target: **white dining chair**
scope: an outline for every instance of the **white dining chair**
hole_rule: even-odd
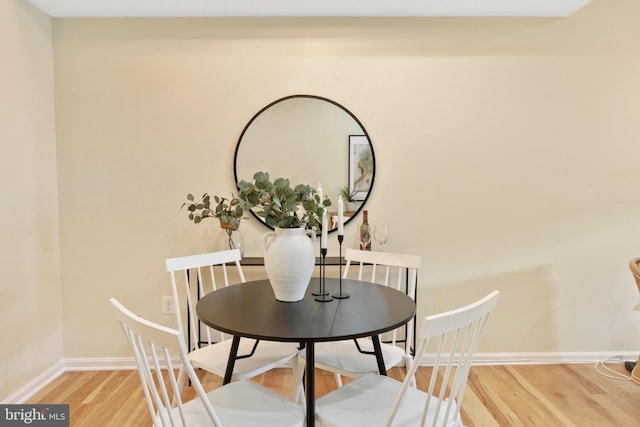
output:
[[[319,426],[344,427],[360,426],[375,427],[380,426],[463,427],[460,412],[473,355],[490,314],[497,302],[500,291],[494,291],[478,301],[458,309],[428,316],[423,319],[419,336],[419,345],[412,363],[403,382],[382,375],[370,375],[359,378],[319,398],[316,402],[316,420]],[[418,367],[425,363],[432,365],[430,379],[425,392],[410,385]]]
[[[110,302],[129,343],[133,349],[145,397],[154,426],[187,426],[191,427],[206,426],[244,427],[249,426],[295,427],[304,425],[305,416],[301,406],[273,391],[251,381],[241,381],[228,384],[207,393],[204,389],[189,360],[183,335],[180,331],[150,322],[132,313],[113,297]],[[196,398],[184,402],[182,394],[187,377],[196,391]]]
[[[197,317],[196,304],[202,296],[219,288],[218,284],[229,287],[231,270],[235,270],[238,282],[246,282],[240,263],[241,255],[238,249],[230,250],[166,259],[166,268],[170,275],[174,300],[181,302],[175,304],[178,329],[183,332],[188,343],[189,358],[194,366],[224,377],[231,346],[231,336],[215,330],[202,323]],[[261,341],[245,338],[241,338],[231,380],[247,380],[274,368],[290,365],[295,371],[298,361],[297,355],[298,351],[297,345],[292,343]],[[181,309],[182,303],[186,308],[186,313]]]
[[[384,285],[406,293],[413,299],[416,291],[417,277],[422,261],[420,256],[360,250],[348,248],[345,254],[346,263],[343,278],[349,278],[352,269],[357,270],[354,278]],[[315,366],[320,369],[333,372],[338,386],[342,386],[342,375],[351,378],[355,378],[365,375],[379,372],[376,359],[373,355],[373,345],[370,338],[357,339],[357,344],[352,340],[318,343],[315,347]],[[382,336],[381,341],[382,353],[387,370],[401,364],[408,366],[412,360],[411,351],[411,346],[413,339],[413,319],[407,325]],[[300,357],[304,359],[305,351],[301,350]],[[375,312],[370,314],[375,317]]]

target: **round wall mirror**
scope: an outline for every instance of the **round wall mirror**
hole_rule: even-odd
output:
[[[330,198],[332,205],[329,209],[330,215],[330,232],[337,229],[337,198],[341,193],[345,202],[345,224],[352,220],[364,206],[373,187],[375,172],[375,156],[369,135],[359,120],[343,106],[329,99],[312,95],[292,95],[277,100],[260,109],[244,127],[237,144],[234,159],[234,175],[236,183],[242,180],[251,181],[255,172],[260,171],[268,172],[272,180],[279,177],[290,178],[292,185],[307,184],[316,187],[321,183],[324,195]],[[349,194],[352,201],[346,201],[345,193]],[[263,220],[252,212],[257,219]]]

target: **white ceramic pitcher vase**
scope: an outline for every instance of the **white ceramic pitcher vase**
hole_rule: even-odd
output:
[[[274,291],[277,300],[285,302],[295,302],[303,299],[315,266],[315,253],[314,249],[315,231],[301,228],[276,228],[275,230],[264,234],[264,260],[266,273]]]

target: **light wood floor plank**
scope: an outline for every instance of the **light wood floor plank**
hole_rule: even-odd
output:
[[[519,365],[515,366],[481,366],[472,368],[463,404],[462,417],[466,427],[531,427],[570,427],[635,427],[640,426],[640,387],[631,382],[608,378],[597,372],[592,365]],[[71,426],[131,427],[149,426],[151,421],[137,371],[82,371],[65,373],[34,396],[29,402],[46,404],[65,403],[70,405]],[[292,369],[276,369],[256,378],[255,381],[290,397],[292,385]],[[333,374],[316,370],[316,396],[320,396],[336,388]],[[222,378],[199,371],[203,385],[207,390],[222,386]],[[419,388],[425,388],[431,368],[418,369],[416,380]],[[404,379],[404,369],[395,368],[389,371],[390,376],[400,380]],[[626,375],[623,365],[609,366]],[[185,398],[193,398],[193,389],[187,388]]]
[[[547,425],[572,427],[577,424],[566,416],[562,410],[558,410],[555,400],[556,396],[547,392],[547,385],[536,385],[535,381],[541,376],[540,371],[546,372],[549,365],[531,366],[532,372],[526,375],[522,375],[519,370],[508,366],[502,367],[504,374],[502,380],[506,383],[518,383],[520,392],[516,395],[511,395],[509,400],[506,402],[509,407],[515,408],[525,425],[532,425],[547,426]],[[523,403],[526,403],[527,411],[524,410],[524,406],[519,406]]]
[[[489,426],[493,425],[506,426],[513,426],[524,425],[520,418],[530,411],[530,404],[525,401],[520,401],[518,407],[514,407],[508,404],[508,398],[512,394],[522,395],[522,390],[518,387],[512,387],[509,383],[505,382],[505,375],[500,375],[500,371],[496,369],[502,367],[482,367],[472,369],[469,376],[467,390],[472,391],[477,398],[478,402],[475,407],[476,409],[483,408],[489,412],[489,416],[483,417],[480,423],[476,417],[476,412],[472,410],[472,406],[466,406],[466,399],[470,396],[465,396],[465,401],[463,401],[463,421],[468,426]]]

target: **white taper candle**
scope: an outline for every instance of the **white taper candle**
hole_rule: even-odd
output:
[[[319,197],[320,201],[320,207],[322,207],[324,211],[323,198],[324,198],[323,191],[321,183],[319,183],[317,189],[317,193]]]
[[[328,225],[328,220],[327,213],[328,212],[324,211],[322,217],[322,221],[321,242],[321,246],[320,244],[321,249],[326,249],[327,247]]]
[[[344,202],[342,198],[342,195],[340,195],[338,201],[338,235],[344,235],[344,224],[343,226],[344,218]]]

